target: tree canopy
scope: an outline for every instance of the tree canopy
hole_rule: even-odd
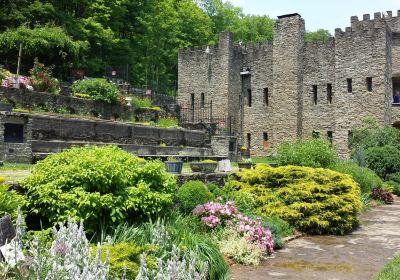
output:
[[[33,58],[37,57],[46,64],[54,64],[57,75],[62,78],[68,77],[70,68],[84,68],[88,76],[102,76],[108,67],[128,69],[129,74],[128,79],[133,85],[164,92],[175,88],[177,80],[177,56],[179,48],[194,46],[214,44],[218,42],[218,34],[222,31],[231,31],[235,33],[235,40],[242,43],[272,41],[274,20],[266,16],[247,15],[239,8],[227,1],[217,0],[72,0],[65,1],[55,0],[14,0],[12,1],[1,1],[2,5],[0,12],[0,63],[5,64],[13,70],[16,66],[19,44],[23,43],[22,71],[27,71],[33,64]],[[310,35],[312,40],[318,36]]]

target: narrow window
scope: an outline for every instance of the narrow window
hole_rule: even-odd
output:
[[[329,104],[332,104],[332,84],[329,84],[328,82],[327,87],[327,99]]]
[[[201,108],[204,108],[205,104],[205,95],[202,91],[201,96]]]
[[[353,91],[352,83],[352,79],[350,78],[348,78],[347,81],[347,89],[348,93],[352,93]]]
[[[11,143],[23,143],[23,134],[24,128],[23,124],[17,124],[7,123],[5,124],[4,125],[4,142]]]
[[[268,138],[268,134],[269,133],[265,132],[263,134],[263,148],[264,150],[268,150],[269,146]]]
[[[191,97],[191,108],[194,108],[195,104],[195,96],[192,92]]]
[[[332,145],[333,141],[333,131],[327,131],[327,138],[328,140]]]
[[[312,87],[313,95],[313,99],[314,105],[316,105],[318,101],[318,95],[317,97],[318,91],[317,85],[313,85]]]
[[[368,92],[372,92],[373,87],[372,82],[372,77],[367,77],[366,80],[367,86],[367,90]]]
[[[248,89],[247,91],[248,107],[252,107],[252,94],[251,89]]]
[[[264,104],[265,106],[269,106],[269,92],[268,88],[264,88],[263,90],[264,96]]]
[[[353,145],[354,137],[353,131],[352,130],[348,130],[348,146],[350,149]]]
[[[247,147],[250,151],[251,145],[251,134],[249,133],[247,133]]]
[[[320,132],[318,131],[314,131],[316,130],[312,131],[312,137],[315,138],[320,138]]]
[[[397,103],[396,104],[400,103],[400,79],[398,78],[393,78],[393,103]]]

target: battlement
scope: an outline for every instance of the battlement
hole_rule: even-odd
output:
[[[370,30],[371,32],[379,28],[386,28],[389,22],[396,21],[400,21],[400,10],[397,11],[397,16],[394,16],[394,13],[392,11],[388,11],[385,13],[377,12],[373,14],[373,19],[370,14],[364,14],[361,21],[358,16],[352,16],[350,19],[351,26],[346,27],[344,31],[340,28],[335,28],[335,37],[342,37],[348,36],[355,32],[360,31]]]

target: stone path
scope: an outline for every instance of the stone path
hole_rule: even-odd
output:
[[[360,228],[349,235],[343,236],[313,236],[300,238],[287,243],[284,249],[277,252],[275,256],[257,267],[233,266],[231,270],[231,280],[251,280],[284,279],[308,280],[312,279],[325,280],[362,280],[373,279],[374,275],[395,255],[400,253],[400,199],[396,197],[393,205],[380,206],[367,211],[362,216],[362,224]]]

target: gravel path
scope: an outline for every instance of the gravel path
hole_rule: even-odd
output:
[[[294,279],[299,280],[307,279],[330,280],[365,280],[370,279],[395,255],[400,253],[400,200],[397,196],[393,205],[379,206],[365,212],[362,216],[362,225],[351,234],[344,236],[312,236],[300,238],[290,242],[272,258],[257,267],[233,266],[231,270],[231,279],[238,280]]]

